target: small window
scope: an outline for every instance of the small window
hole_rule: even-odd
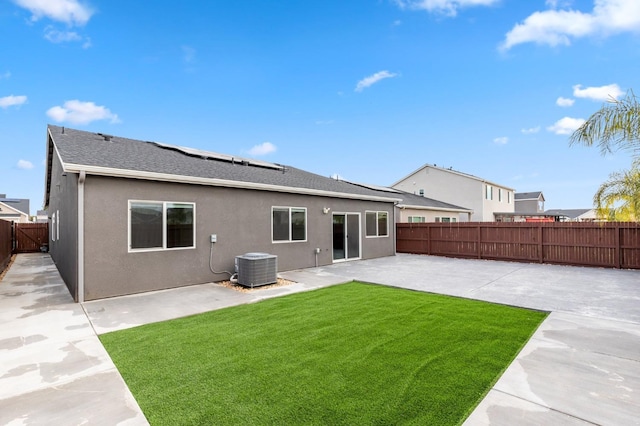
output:
[[[424,189],[420,189],[419,191],[419,195],[422,196],[424,196]]]
[[[442,217],[441,220],[443,223],[447,223],[451,222],[450,218],[448,217]]]
[[[55,232],[56,226],[56,213],[54,212],[51,217],[51,241],[56,241],[56,236]]]
[[[195,204],[188,203],[131,201],[129,209],[130,233],[130,250],[145,249],[195,248]]]
[[[498,201],[501,202],[502,200],[502,188],[498,188]]]
[[[493,189],[491,185],[486,185],[486,191],[485,198],[488,200],[492,200],[493,198]]]
[[[426,218],[423,216],[409,216],[408,219],[408,223],[422,223],[426,222]]]
[[[511,192],[509,191],[507,191],[507,203],[510,203],[511,201]]]
[[[272,238],[273,242],[283,242],[306,241],[306,208],[278,207],[272,207]]]
[[[380,211],[367,211],[365,215],[366,219],[366,237],[383,237],[388,236],[388,212]]]

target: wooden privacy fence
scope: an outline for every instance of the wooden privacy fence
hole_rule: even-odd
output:
[[[582,223],[568,222],[540,223],[522,222],[465,222],[461,223],[397,223],[397,252],[435,255],[452,257],[546,263],[617,268],[640,269],[640,223],[612,222]]]
[[[12,230],[12,223],[4,220],[0,220],[0,274],[7,267],[11,259],[13,243]]]

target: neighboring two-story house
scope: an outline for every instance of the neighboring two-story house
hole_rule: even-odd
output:
[[[426,164],[393,184],[391,187],[404,191],[468,209],[471,213],[457,213],[457,221],[495,221],[495,213],[511,213],[515,211],[514,189],[471,175],[454,170]]]
[[[545,199],[541,191],[537,191],[533,192],[529,192],[515,193],[515,213],[531,213],[540,214],[545,212],[545,206],[544,208]]]

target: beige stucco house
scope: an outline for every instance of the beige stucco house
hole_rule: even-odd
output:
[[[0,194],[0,219],[11,222],[26,223],[30,221],[29,210],[29,199],[21,199],[7,198],[5,194]]]
[[[495,221],[494,213],[507,212],[514,212],[515,207],[514,198],[514,189],[488,180],[454,170],[426,164],[393,184],[392,187],[415,195],[422,196],[463,207],[472,213],[464,212],[458,214],[457,221]]]

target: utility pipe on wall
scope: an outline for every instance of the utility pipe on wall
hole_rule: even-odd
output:
[[[78,239],[77,237],[78,245],[78,253],[77,257],[78,265],[77,270],[78,276],[77,287],[78,285],[77,291],[78,303],[84,303],[84,186],[86,178],[86,174],[84,170],[79,172],[78,185],[78,198],[77,196],[78,204]]]

